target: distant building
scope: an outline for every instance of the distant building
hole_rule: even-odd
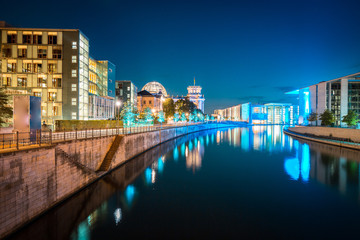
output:
[[[155,81],[151,82],[150,82],[143,86],[142,90],[145,90],[154,95],[164,96],[162,97],[166,98],[168,97],[168,94],[164,86],[161,83]]]
[[[154,113],[156,113],[162,110],[162,101],[161,96],[152,94],[146,90],[141,90],[143,91],[138,92],[137,96],[138,110],[139,112],[143,112],[146,108],[150,108]]]
[[[204,114],[204,104],[205,100],[204,96],[201,92],[202,88],[201,86],[196,86],[195,83],[195,77],[194,79],[194,85],[192,86],[188,86],[187,91],[188,89],[188,93],[187,96],[181,96],[172,97],[172,98],[174,101],[175,102],[179,100],[180,99],[185,99],[185,97],[187,97],[190,101],[194,103],[198,109],[200,109]]]
[[[121,110],[124,103],[128,103],[133,105],[131,106],[137,106],[137,88],[133,83],[132,81],[128,80],[116,80],[115,83],[115,90],[116,102],[119,101],[120,103],[120,107],[119,105],[120,110]]]
[[[6,92],[12,95],[20,94],[41,97],[41,114],[42,120],[48,125],[53,125],[55,120],[88,120],[97,116],[90,114],[96,112],[100,113],[102,109],[106,109],[113,104],[109,103],[114,100],[108,96],[109,85],[108,78],[110,68],[114,68],[113,75],[115,70],[114,66],[107,61],[97,61],[89,57],[90,49],[89,44],[89,40],[79,29],[56,29],[34,28],[17,28],[11,27],[3,21],[0,25],[0,45],[1,49],[0,62],[0,87],[5,88]],[[104,98],[105,101],[91,100],[91,95],[98,96],[95,98]],[[106,112],[106,118],[114,116],[110,109],[110,112]],[[96,69],[91,69],[91,64],[95,62]],[[91,73],[96,74],[95,78],[90,79]],[[101,77],[98,68],[103,68]],[[107,105],[98,105],[99,102]],[[97,106],[100,108],[93,111]]]
[[[348,114],[348,110],[352,110],[359,114],[360,114],[360,72],[331,80],[322,82],[287,93],[288,94],[295,94],[299,96],[299,124],[309,124],[307,119],[311,112],[317,113],[319,115],[323,113],[327,109],[333,113],[335,117],[335,125],[340,126],[345,126],[346,124],[341,121],[344,116]],[[322,121],[318,120],[318,125],[320,125]]]
[[[297,115],[297,107],[290,104],[282,103],[255,104],[249,103],[244,103],[231,107],[223,109],[218,109],[214,111],[214,116],[217,116],[219,120],[224,120],[239,121],[246,122],[250,124],[292,124],[296,123]]]

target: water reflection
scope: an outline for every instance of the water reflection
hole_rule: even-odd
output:
[[[359,152],[316,143],[297,140],[283,134],[281,126],[254,126],[249,128],[234,128],[197,133],[170,141],[150,150],[125,164],[50,212],[14,237],[14,239],[77,239],[93,239],[94,230],[100,225],[109,229],[114,232],[118,231],[131,221],[135,222],[133,228],[138,228],[138,222],[143,215],[149,214],[153,216],[161,213],[161,208],[168,209],[180,209],[185,212],[184,204],[189,202],[194,203],[188,209],[202,208],[203,202],[195,207],[196,201],[191,194],[205,188],[202,184],[191,183],[190,186],[183,185],[170,195],[166,195],[179,181],[187,182],[182,177],[197,176],[209,176],[214,175],[221,176],[211,184],[224,186],[241,185],[231,192],[235,196],[237,191],[245,191],[248,184],[279,178],[279,182],[307,187],[313,183],[326,185],[350,198],[360,199]],[[215,204],[223,204],[220,200],[232,198],[215,198],[226,193],[226,188],[220,188],[221,192],[216,192],[217,188],[211,188],[216,194],[210,199],[219,200]],[[255,191],[249,191],[237,198],[235,206],[231,206],[229,212],[239,206],[238,202],[246,200],[246,196],[250,195]],[[193,200],[188,201],[185,190],[196,185],[201,185],[199,189],[193,190],[190,195]],[[241,162],[241,167],[235,165],[234,169],[221,168],[233,162]],[[255,180],[251,178],[254,174],[250,174],[254,163],[262,163],[255,166],[257,176]],[[214,168],[209,173],[201,175],[205,170],[209,171],[210,167],[202,167],[212,161]],[[223,183],[228,178],[233,178],[236,184]],[[208,191],[206,196],[196,196],[202,199],[206,199],[204,206],[208,201]],[[248,187],[259,189],[264,183]],[[241,203],[245,206],[256,201],[252,200]],[[210,205],[202,212],[208,212],[214,205]],[[235,161],[238,156],[244,156],[242,161]],[[185,218],[193,215],[193,212],[184,214]],[[217,216],[227,216],[225,210]],[[138,215],[136,220],[132,219],[135,211]],[[232,172],[236,172],[236,176],[226,176]],[[169,188],[159,189],[161,184],[165,185]],[[50,231],[54,226],[62,230]],[[219,152],[217,156],[207,155],[209,151],[213,155]],[[262,191],[260,198],[267,192]],[[174,205],[183,196],[178,205]],[[222,161],[228,161],[222,166]],[[268,189],[278,187],[273,185]],[[244,209],[240,215],[247,212]],[[208,184],[209,179],[203,182]],[[157,213],[153,212],[153,206]]]

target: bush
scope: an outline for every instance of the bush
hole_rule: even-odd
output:
[[[90,129],[95,128],[93,129],[106,128],[116,128],[118,123],[119,128],[123,126],[122,120],[118,122],[115,120],[55,120],[55,130],[58,131],[63,131],[63,130],[67,131],[71,131],[76,129],[79,130]]]

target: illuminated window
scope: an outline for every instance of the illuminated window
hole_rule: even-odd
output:
[[[3,77],[3,82],[2,80],[3,86],[11,86],[11,77]]]
[[[76,120],[77,118],[77,113],[76,112],[72,112],[72,119]]]
[[[77,49],[77,42],[72,42],[72,49]]]
[[[72,77],[77,77],[77,70],[76,69],[72,69]]]
[[[55,92],[49,92],[48,95],[48,101],[56,101],[57,95],[57,93]]]
[[[62,83],[62,79],[60,78],[53,78],[52,81],[52,87],[55,88],[61,88]]]
[[[72,63],[77,63],[77,57],[78,56],[74,55],[72,57]]]
[[[23,61],[22,72],[31,72],[32,66],[32,64],[30,63],[25,63],[27,62],[24,63]]]
[[[77,101],[76,98],[72,98],[72,105],[76,106],[77,105]]]
[[[42,35],[33,35],[33,44],[42,44]]]
[[[48,38],[48,44],[57,44],[57,36],[53,35],[49,35]]]
[[[46,58],[47,56],[47,48],[45,47],[39,47],[38,52],[38,58]]]
[[[57,64],[53,63],[49,63],[48,66],[48,72],[51,73],[56,73],[57,69]]]
[[[18,77],[18,79],[17,86],[20,87],[27,87],[27,78],[25,77]]]
[[[47,79],[44,77],[38,77],[38,82],[37,86],[40,87],[47,87]]]
[[[42,93],[40,92],[35,92],[32,94],[36,97],[42,97]]]
[[[127,87],[127,91],[130,91],[130,87]]]
[[[34,69],[34,73],[41,73],[42,71],[42,64],[38,63],[34,63],[34,67],[33,65]]]
[[[7,66],[7,72],[16,72],[16,63],[8,63]]]
[[[53,106],[53,111],[52,109],[53,113],[52,111],[53,115],[54,116],[59,116],[60,114],[59,107],[57,106]]]
[[[61,59],[62,55],[62,51],[60,47],[54,47],[53,50],[53,58],[56,59]]]
[[[17,43],[17,34],[15,33],[8,33],[7,38],[7,43]]]
[[[27,34],[25,35],[24,33],[23,38],[23,44],[31,44],[31,35]]]
[[[77,91],[77,87],[76,84],[72,84],[72,91]]]

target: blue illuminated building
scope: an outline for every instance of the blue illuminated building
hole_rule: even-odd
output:
[[[299,96],[299,119],[298,117],[299,124],[308,124],[307,118],[311,112],[316,113],[319,115],[328,109],[335,115],[335,126],[343,126],[346,124],[341,121],[344,116],[348,114],[348,110],[352,110],[359,114],[360,114],[360,73],[356,73],[327,81],[325,81],[287,93],[288,94],[295,94]],[[321,125],[321,121],[317,120],[317,125]]]

